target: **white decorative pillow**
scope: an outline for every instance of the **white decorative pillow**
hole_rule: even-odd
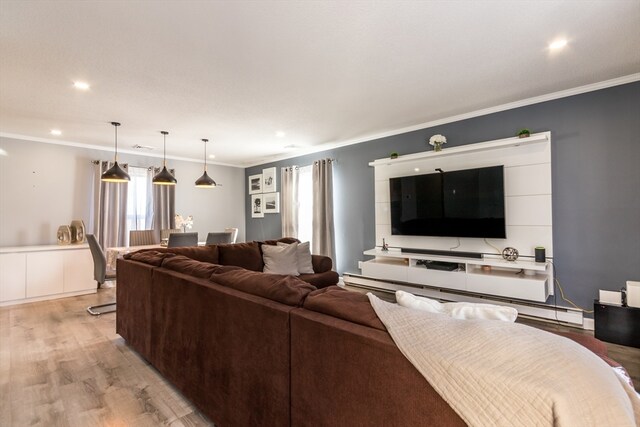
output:
[[[444,303],[445,310],[452,318],[461,319],[479,319],[498,320],[510,322],[514,322],[516,320],[518,313],[515,308],[489,304],[460,302],[458,303]]]
[[[263,272],[265,273],[289,275],[298,276],[297,247],[297,243],[286,246],[262,245],[264,267]]]
[[[310,243],[309,241],[301,243],[293,243],[297,245],[297,266],[299,274],[313,274],[315,273],[313,269],[311,252],[310,251]],[[289,244],[281,242],[277,242],[277,246],[289,246]]]
[[[402,291],[396,291],[396,300],[399,305],[405,307],[435,313],[444,313],[444,309],[443,304],[438,301],[429,298],[417,297],[410,293]]]
[[[404,307],[416,309],[434,313],[439,313],[446,314],[452,318],[464,320],[477,319],[498,320],[512,322],[516,320],[518,313],[516,309],[509,307],[489,304],[471,303],[463,302],[455,303],[441,303],[435,300],[423,297],[418,297],[410,293],[402,291],[396,291],[396,299],[399,305]]]

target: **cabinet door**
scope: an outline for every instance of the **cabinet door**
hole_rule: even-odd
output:
[[[0,302],[16,300],[25,298],[26,292],[26,253],[11,253],[9,254],[0,254]]]
[[[97,289],[97,285],[93,278],[93,260],[89,249],[80,249],[78,250],[68,250],[64,251],[64,292],[70,292],[86,290]]]
[[[27,298],[63,293],[63,284],[64,270],[63,266],[64,258],[62,251],[51,251],[47,252],[35,252],[27,254],[26,294]]]

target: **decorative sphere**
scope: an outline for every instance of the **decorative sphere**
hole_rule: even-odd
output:
[[[502,256],[505,260],[510,261],[516,261],[519,255],[519,254],[518,250],[512,247],[505,247],[502,252]]]

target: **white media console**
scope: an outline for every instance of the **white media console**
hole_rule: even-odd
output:
[[[497,256],[485,256],[481,258],[467,258],[402,252],[393,248],[386,252],[377,248],[365,251],[364,255],[373,256],[377,258],[362,263],[362,276],[400,284],[405,284],[413,288],[432,288],[461,291],[478,294],[491,295],[530,301],[545,302],[551,293],[553,281],[551,264],[547,262],[538,263],[530,260],[507,261]],[[426,268],[421,261],[441,261],[459,264],[455,271],[444,271]],[[379,287],[389,289],[389,283],[384,283]]]

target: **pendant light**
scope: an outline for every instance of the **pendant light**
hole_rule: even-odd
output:
[[[175,185],[177,182],[176,178],[169,172],[166,166],[166,135],[169,133],[166,131],[162,131],[159,133],[163,134],[163,168],[158,174],[154,176],[152,182],[156,185]]]
[[[206,146],[209,139],[201,139],[204,143],[204,172],[202,176],[195,181],[195,186],[199,188],[212,188],[217,186],[216,182],[212,178],[208,176],[207,172],[206,153]]]
[[[111,122],[115,129],[115,148],[114,165],[104,173],[101,176],[101,181],[107,182],[126,183],[130,180],[130,176],[118,165],[117,158],[117,128],[121,124],[117,122]]]

